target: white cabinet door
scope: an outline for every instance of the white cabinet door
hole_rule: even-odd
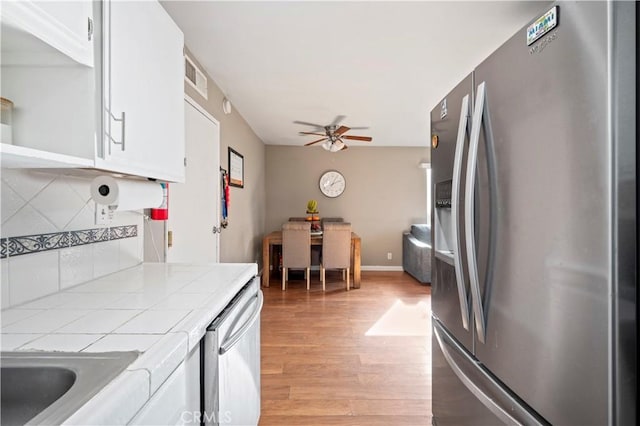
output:
[[[104,3],[104,55],[105,71],[104,75],[105,129],[103,151],[96,160],[96,167],[174,182],[184,182],[185,167],[184,120],[183,101],[184,81],[183,34],[161,5],[155,1],[110,1]]]
[[[90,66],[94,64],[93,51],[94,26],[93,17],[93,6],[91,0],[61,1],[41,1],[33,1],[41,10],[56,20],[64,31],[60,31],[59,37],[64,37],[63,34],[66,33],[68,37],[72,36],[75,40],[73,49],[75,50],[80,62]]]
[[[200,425],[200,350],[198,345],[188,357],[168,378],[145,405],[129,423],[133,425]]]
[[[2,167],[90,167],[94,165],[95,147],[101,105],[97,100],[100,95],[100,62],[94,62],[94,46],[99,50],[100,33],[91,31],[95,20],[92,0],[70,1],[24,1],[3,1],[0,10],[0,95],[13,103],[14,111],[10,137],[3,138],[4,144],[0,148]]]
[[[3,45],[3,54],[2,63],[14,65],[68,65],[81,64],[87,66],[93,66],[94,62],[93,53],[93,6],[91,0],[63,1],[39,1],[21,0],[23,1],[3,2],[0,10],[3,26],[3,37],[8,36],[14,45],[5,50]]]

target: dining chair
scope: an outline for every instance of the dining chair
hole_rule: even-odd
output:
[[[351,224],[346,222],[325,222],[323,231],[322,256],[320,266],[320,272],[324,292],[326,289],[326,269],[338,269],[343,270],[343,279],[346,271],[346,284],[347,292],[350,288],[350,274],[351,252]]]
[[[282,290],[286,290],[286,284],[289,269],[305,269],[307,291],[310,287],[311,246],[310,230],[311,224],[307,222],[287,222],[282,225]]]
[[[333,222],[344,222],[344,219],[341,217],[323,217],[321,220],[321,226],[323,230],[326,223]]]

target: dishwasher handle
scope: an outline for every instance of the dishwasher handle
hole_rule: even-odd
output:
[[[262,291],[259,290],[256,295],[251,298],[242,309],[238,316],[241,316],[249,308],[252,303],[254,298],[257,298],[256,308],[250,317],[240,329],[235,333],[227,337],[224,342],[220,345],[219,354],[222,355],[232,349],[234,345],[238,342],[251,327],[259,317],[263,304],[263,296]]]

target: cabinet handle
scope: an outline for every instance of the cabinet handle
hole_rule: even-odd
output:
[[[109,113],[111,117],[114,121],[120,122],[122,123],[121,128],[121,139],[120,141],[116,141],[110,134],[108,135],[113,144],[116,144],[121,145],[121,151],[125,151],[125,137],[126,133],[125,129],[126,121],[125,113],[124,110],[121,114],[121,118],[118,118],[115,116],[109,111]]]
[[[91,41],[93,36],[94,28],[93,20],[90,18],[88,18],[88,41]]]

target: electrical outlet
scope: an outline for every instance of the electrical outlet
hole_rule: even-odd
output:
[[[388,260],[392,260],[392,252],[388,252],[387,254],[387,258]]]
[[[113,218],[113,211],[106,205],[99,204],[95,203],[95,225],[106,225],[110,224]]]

